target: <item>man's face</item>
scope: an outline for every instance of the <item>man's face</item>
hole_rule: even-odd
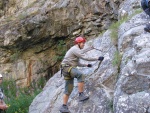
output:
[[[83,49],[85,45],[84,41],[83,43],[82,41],[80,44],[79,42],[80,49]]]

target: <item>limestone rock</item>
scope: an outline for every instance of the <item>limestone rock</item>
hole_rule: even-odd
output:
[[[21,80],[16,76],[20,76],[16,66],[20,61],[24,62],[24,70],[28,70],[29,65],[27,62],[33,61],[37,62],[30,67],[32,73],[29,73],[29,71],[24,71],[21,77],[25,80],[25,84],[27,84],[33,80],[39,78],[40,76],[44,76],[48,78],[50,77],[59,70],[59,65],[64,55],[66,50],[70,48],[71,45],[73,45],[72,40],[73,42],[74,38],[80,35],[84,35],[88,39],[94,38],[99,35],[100,32],[109,28],[109,27],[112,22],[117,20],[117,15],[118,5],[123,1],[114,1],[116,2],[105,0],[100,1],[96,0],[93,1],[89,0],[80,0],[76,1],[72,0],[21,0],[1,0],[0,5],[0,47],[3,49],[1,53],[2,53],[0,63],[1,67],[7,66],[7,63],[13,67],[9,72],[7,72],[0,68],[1,72],[5,76],[12,77],[12,74],[17,80]]]

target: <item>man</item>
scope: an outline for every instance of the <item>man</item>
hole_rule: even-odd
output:
[[[2,88],[0,88],[0,113],[5,113],[5,111],[8,107],[5,103],[3,99],[4,99],[4,96]],[[0,86],[2,84],[3,78],[2,74],[0,74]]]
[[[76,68],[77,66],[84,67],[92,67],[92,65],[90,64],[83,64],[79,63],[79,59],[81,59],[89,61],[93,61],[97,60],[101,61],[105,58],[103,57],[102,56],[97,58],[98,57],[92,58],[91,58],[85,55],[82,50],[84,47],[86,41],[84,37],[77,37],[75,40],[75,45],[68,50],[61,64],[61,68],[63,76],[64,76],[65,82],[65,89],[63,97],[63,104],[60,109],[60,112],[69,112],[67,105],[68,99],[69,99],[69,95],[70,95],[73,89],[73,86],[74,78],[77,78],[78,84],[79,97],[79,101],[83,101],[88,99],[90,98],[83,93],[84,83],[84,77],[81,71],[80,71]]]
[[[141,0],[141,6],[145,13],[150,16],[150,0]],[[144,29],[146,32],[150,32],[150,22],[149,25],[148,23]]]

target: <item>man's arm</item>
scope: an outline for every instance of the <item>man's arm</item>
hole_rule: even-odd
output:
[[[89,61],[95,61],[99,59],[96,57],[92,58],[94,57],[90,57],[83,53],[82,53],[81,49],[80,51],[74,51],[74,53],[78,58]]]

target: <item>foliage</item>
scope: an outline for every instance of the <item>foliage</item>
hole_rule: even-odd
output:
[[[124,22],[125,22],[133,17],[133,16],[142,12],[141,8],[136,10],[131,14],[133,15],[128,16],[127,14],[126,16],[115,23],[113,23],[110,27],[110,28],[112,32],[111,33],[111,37],[114,44],[114,45],[118,45],[116,44],[118,40],[118,29],[120,25]]]
[[[116,45],[116,44],[118,40],[118,29],[121,24],[127,20],[127,17],[125,17],[123,18],[115,23],[114,23],[110,26],[111,32],[111,37],[114,44]]]
[[[114,55],[114,60],[113,58],[112,64],[115,66],[119,66],[121,62],[122,56],[117,50]]]
[[[13,55],[10,56],[10,60],[13,61],[19,60],[17,59],[21,56],[22,52],[18,50],[15,50],[13,54]]]
[[[57,61],[61,61],[63,58],[67,50],[67,48],[64,41],[62,40],[61,39],[58,43],[57,47],[56,51],[57,49],[56,54],[55,60]]]
[[[27,18],[28,14],[25,12],[21,13],[18,15],[18,17],[20,20]]]
[[[142,12],[143,11],[140,7],[139,9],[136,9],[130,17],[129,15],[129,18],[133,17],[133,16]]]
[[[106,31],[107,30],[102,30],[104,31],[100,32],[100,36],[102,36]]]
[[[46,83],[44,77],[43,77],[41,78],[36,82],[33,83],[32,82],[30,87],[20,88],[17,86],[16,85],[15,81],[13,80],[5,80],[4,79],[3,84],[2,88],[3,86],[5,97],[6,95],[5,100],[6,104],[10,105],[8,109],[7,108],[7,113],[28,113],[28,110],[31,103],[35,97],[35,96],[41,92],[43,87],[44,87],[45,83]]]
[[[110,100],[109,105],[110,110],[111,108],[111,112],[113,112],[113,100]]]
[[[111,33],[111,37],[114,44],[115,45],[117,45],[118,41],[118,29],[121,24],[126,21],[130,19],[135,15],[140,13],[143,11],[140,9],[135,10],[132,14],[133,15],[128,16],[128,15],[123,18],[115,23],[113,23],[110,27],[110,28],[112,32]],[[114,56],[114,58],[112,64],[115,65],[119,66],[121,62],[122,55],[119,55],[121,54],[117,51]]]

